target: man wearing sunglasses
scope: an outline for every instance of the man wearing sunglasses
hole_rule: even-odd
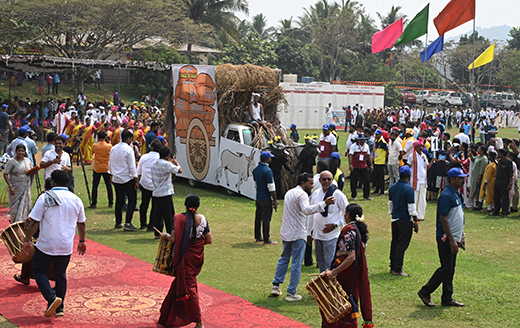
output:
[[[321,172],[319,180],[321,187],[314,192],[311,197],[311,205],[315,205],[332,196],[336,199],[336,202],[325,207],[323,211],[308,216],[307,227],[307,244],[311,245],[313,238],[315,242],[315,253],[318,266],[321,273],[330,268],[335,255],[336,242],[339,235],[340,231],[345,224],[343,217],[347,206],[349,204],[347,199],[343,192],[339,190],[337,186],[333,184],[333,174],[326,170]]]

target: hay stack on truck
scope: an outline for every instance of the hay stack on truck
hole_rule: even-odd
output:
[[[349,105],[353,107],[356,104],[362,104],[365,109],[383,108],[384,104],[385,88],[383,86],[332,84],[320,82],[306,83],[294,83],[284,82],[280,84],[284,89],[287,102],[280,105],[279,117],[282,122],[294,123],[301,129],[321,129],[322,125],[326,122],[325,110],[327,105],[331,102],[333,110],[333,120],[337,130],[344,129],[345,123],[345,113],[344,109]]]
[[[289,168],[295,166],[296,158],[293,150],[285,147],[292,145],[286,134],[278,127],[270,123],[277,121],[277,109],[279,104],[285,100],[282,88],[278,85],[279,73],[272,69],[250,65],[236,65],[225,64],[217,66],[187,65],[172,65],[173,82],[167,114],[166,123],[170,144],[178,161],[184,169],[180,177],[187,179],[193,187],[201,183],[221,186],[229,193],[238,193],[254,200],[256,193],[252,172],[259,162],[260,154],[263,150],[270,150]],[[268,123],[257,130],[249,123],[248,107],[251,102],[252,93],[260,93],[260,102],[263,106],[265,119]],[[282,169],[278,183],[283,193],[294,185],[293,178],[288,169]]]

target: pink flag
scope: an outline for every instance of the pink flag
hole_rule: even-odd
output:
[[[389,48],[399,39],[403,32],[403,20],[402,18],[385,28],[385,29],[374,34],[372,38],[372,53],[377,53]]]

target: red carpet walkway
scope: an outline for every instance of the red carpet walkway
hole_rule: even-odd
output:
[[[68,287],[65,303],[65,317],[43,318],[46,303],[33,279],[30,286],[24,286],[13,279],[14,274],[20,273],[21,265],[12,263],[5,245],[0,245],[0,313],[13,323],[21,327],[155,327],[159,316],[159,310],[173,278],[152,271],[152,265],[128,255],[89,240],[87,252],[83,257],[74,252],[67,273]],[[199,290],[204,323],[207,328],[220,327],[232,328],[237,327],[309,327],[303,324],[261,307],[256,306],[247,301],[203,284],[199,284]],[[4,219],[6,208],[0,208],[0,229],[4,229],[9,224]]]

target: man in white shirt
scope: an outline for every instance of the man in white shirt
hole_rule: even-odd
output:
[[[55,170],[51,175],[53,188],[40,196],[37,200],[29,216],[31,220],[28,229],[24,242],[23,248],[26,253],[30,250],[32,237],[39,227],[40,229],[38,240],[34,246],[35,250],[32,267],[34,277],[43,296],[47,302],[45,317],[63,316],[63,300],[65,296],[67,287],[66,276],[66,271],[72,253],[76,227],[78,228],[79,240],[77,247],[79,254],[83,255],[86,250],[85,236],[86,232],[84,206],[80,198],[67,190],[68,178],[68,173],[62,170]],[[50,285],[46,273],[51,262],[54,268],[55,282],[54,290]]]
[[[63,170],[67,172],[71,172],[72,170],[71,160],[69,154],[63,150],[66,140],[63,135],[55,136],[54,143],[54,150],[50,150],[45,153],[40,164],[40,168],[44,168],[45,170],[44,176],[45,180],[50,177],[53,171],[58,170]]]
[[[286,301],[297,301],[302,299],[301,295],[297,294],[297,287],[300,281],[301,267],[304,255],[307,235],[307,215],[309,215],[323,211],[327,205],[332,205],[336,199],[332,196],[314,205],[309,205],[309,196],[313,186],[313,175],[306,173],[301,173],[298,178],[298,186],[288,191],[284,198],[284,210],[280,235],[283,242],[283,251],[278,262],[274,278],[271,296],[279,296],[282,294],[279,285],[284,281],[287,271],[292,256],[291,273],[290,283],[287,290]]]
[[[414,147],[414,152],[410,155],[409,155],[407,164],[412,169],[411,182],[413,188],[415,192],[415,201],[417,212],[417,217],[419,221],[423,221],[425,217],[426,205],[427,170],[432,165],[428,165],[428,160],[426,156],[423,152],[424,144],[420,141],[415,141],[413,145]],[[432,160],[432,164],[434,163]]]
[[[153,187],[152,200],[153,216],[151,216],[151,221],[153,225],[156,240],[160,238],[160,234],[157,230],[162,232],[164,223],[166,227],[166,232],[170,233],[173,229],[175,211],[172,197],[174,193],[174,189],[172,181],[172,174],[182,173],[182,168],[176,160],[175,158],[171,157],[171,150],[167,147],[160,147],[159,152],[160,158],[155,161],[151,169],[152,181]]]
[[[130,131],[124,130],[121,135],[121,141],[110,150],[109,171],[111,175],[111,181],[114,186],[116,195],[115,210],[116,222],[115,229],[119,229],[123,228],[122,221],[122,214],[125,194],[128,199],[128,203],[124,228],[125,231],[134,231],[139,230],[131,224],[133,216],[133,210],[136,206],[137,198],[137,191],[139,187],[139,182],[136,167],[134,150],[130,145],[133,140],[133,135]]]
[[[399,161],[402,157],[404,153],[401,143],[402,143],[398,130],[392,130],[389,141],[388,146],[388,160],[389,182],[389,187],[399,180]]]
[[[154,231],[151,218],[154,216],[154,210],[153,205],[151,210],[149,223],[147,225],[147,215],[148,207],[152,198],[153,189],[152,172],[152,168],[154,164],[160,157],[159,150],[162,146],[160,140],[154,139],[150,144],[151,151],[140,158],[137,168],[137,173],[138,175],[141,193],[141,203],[139,209],[140,215],[141,229],[145,228],[149,231]]]
[[[469,146],[470,143],[470,140],[468,136],[464,133],[464,128],[462,127],[460,127],[459,131],[460,133],[454,136],[454,139],[459,139],[460,143],[466,142]],[[483,142],[485,142],[484,140]]]
[[[332,112],[333,110],[332,105],[333,104],[329,103],[325,110],[326,114],[326,124],[330,124],[329,125],[333,123],[333,117]]]
[[[312,194],[310,204],[315,205],[331,196],[336,199],[336,203],[326,206],[323,212],[313,214],[308,216],[307,227],[307,244],[311,244],[314,238],[315,243],[315,252],[317,263],[321,273],[330,268],[335,255],[336,244],[340,231],[345,224],[344,218],[343,218],[348,201],[345,195],[338,188],[332,184],[333,176],[330,171],[326,170],[320,173],[320,181],[321,187]]]

